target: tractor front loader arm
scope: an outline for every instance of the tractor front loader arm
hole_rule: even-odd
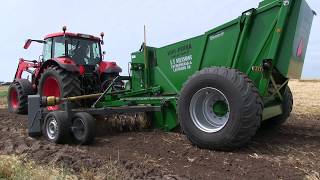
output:
[[[31,73],[33,75],[35,74],[40,65],[38,64],[40,63],[35,60],[32,61],[23,59],[22,57],[21,59],[20,57],[19,62],[16,73],[15,74],[14,80],[18,80],[21,79],[22,73],[25,71]],[[35,70],[30,70],[30,68],[35,68]]]

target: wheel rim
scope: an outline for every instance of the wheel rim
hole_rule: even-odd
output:
[[[47,125],[47,132],[48,138],[52,140],[55,139],[58,133],[58,123],[56,119],[54,119],[56,118],[52,116],[47,120],[49,121]]]
[[[189,111],[191,118],[196,127],[202,131],[209,133],[219,132],[227,123],[229,119],[230,112],[230,108],[229,103],[226,97],[222,92],[215,88],[210,87],[206,87],[201,89],[195,93],[192,97],[190,104]]]
[[[10,102],[13,109],[17,109],[18,107],[19,102],[18,99],[18,94],[16,90],[14,89],[12,89],[10,93]]]
[[[56,78],[50,76],[45,79],[45,80],[42,87],[42,91],[41,91],[43,96],[51,96],[60,97],[61,95],[59,84]],[[57,105],[55,106],[48,106],[47,109],[50,110],[58,110],[59,108],[59,106]]]
[[[75,118],[73,122],[72,130],[73,132],[74,137],[78,140],[82,140],[84,136],[85,132],[85,127],[82,119],[80,118]]]

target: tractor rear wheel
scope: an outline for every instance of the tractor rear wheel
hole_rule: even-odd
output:
[[[21,79],[15,81],[9,86],[7,99],[8,103],[8,108],[9,112],[19,114],[27,114],[28,108],[28,95],[32,95],[34,93],[31,82],[29,80],[25,79]]]
[[[108,73],[103,73],[101,76],[102,81],[101,86],[102,91],[105,91],[107,89],[114,79],[118,77],[119,75],[118,73],[114,73],[106,74]],[[119,91],[124,90],[124,85],[123,81],[118,81],[120,80],[116,81],[115,81],[113,86],[111,90],[112,91]]]
[[[282,107],[283,113],[280,115],[264,121],[262,123],[262,128],[269,128],[271,129],[280,127],[283,124],[287,121],[291,113],[293,106],[293,96],[291,91],[289,87],[287,86],[283,95]]]
[[[72,73],[65,70],[59,67],[55,66],[50,66],[44,70],[39,81],[38,91],[41,96],[45,96],[66,97],[77,96],[81,95],[80,81],[78,77]],[[56,106],[50,106],[49,105],[48,110],[56,110],[62,108],[62,105]],[[73,104],[74,106],[77,104]]]
[[[187,138],[195,145],[201,148],[205,148],[221,150],[231,150],[242,146],[247,143],[256,132],[260,125],[262,117],[263,103],[257,89],[249,78],[238,70],[225,68],[208,68],[201,71],[190,77],[183,87],[178,102],[177,112],[182,131],[186,134]]]

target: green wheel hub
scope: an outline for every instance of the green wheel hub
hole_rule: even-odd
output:
[[[213,106],[213,111],[218,117],[222,117],[226,115],[229,111],[228,109],[228,105],[224,102],[226,101],[218,101],[214,103]]]

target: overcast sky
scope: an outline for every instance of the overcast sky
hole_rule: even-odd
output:
[[[27,38],[41,39],[47,34],[60,31],[62,26],[66,25],[71,32],[79,32],[88,34],[99,35],[102,30],[105,34],[105,46],[102,48],[107,52],[105,60],[115,60],[127,73],[127,65],[130,60],[130,53],[139,49],[143,39],[143,25],[146,24],[147,28],[147,33],[148,45],[159,47],[202,34],[206,31],[224,23],[237,17],[244,11],[253,7],[258,7],[259,0],[226,0],[222,1],[204,0],[191,1],[185,0],[94,0],[87,1],[67,0],[57,0],[53,1],[39,0],[1,0],[0,11],[1,26],[0,31],[1,53],[0,80],[7,81],[11,81],[14,76],[19,58],[23,57],[26,59],[37,59],[42,51],[42,46],[34,44],[26,51],[22,47]],[[308,48],[303,74],[303,78],[307,79],[316,78],[320,78],[320,25],[319,16],[316,16],[313,22],[313,26]],[[310,6],[320,14],[320,0],[307,0]]]

